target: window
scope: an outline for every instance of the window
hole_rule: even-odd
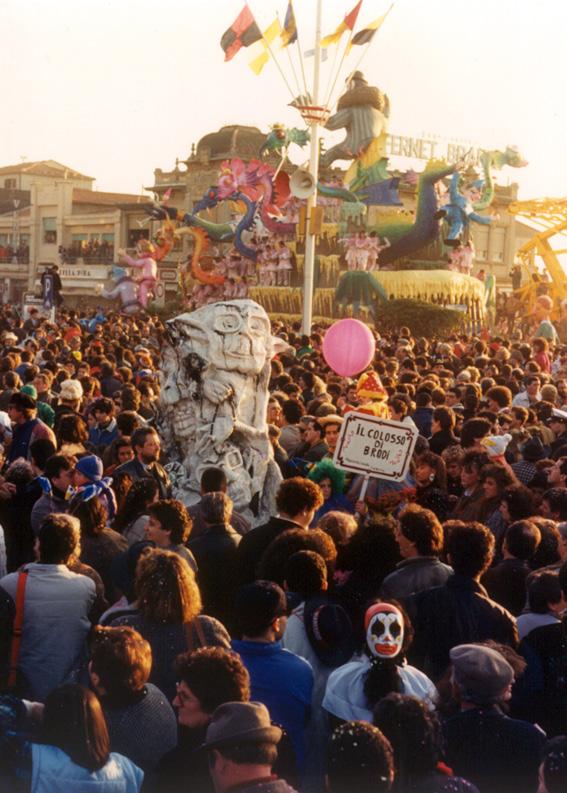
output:
[[[43,242],[46,244],[56,244],[57,242],[56,217],[42,217],[43,237]]]
[[[4,188],[7,189],[15,189],[17,186],[17,182],[15,178],[8,178],[4,180]]]

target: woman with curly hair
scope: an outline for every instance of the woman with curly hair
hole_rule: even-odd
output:
[[[308,474],[307,478],[319,485],[324,499],[322,506],[317,510],[314,516],[312,525],[317,525],[318,521],[326,514],[331,511],[343,511],[351,514],[355,511],[352,503],[348,500],[344,494],[345,482],[345,475],[343,471],[335,466],[331,460],[323,459],[312,467]]]
[[[185,560],[175,553],[158,549],[147,549],[138,560],[135,583],[136,599],[129,610],[124,611],[110,622],[111,626],[129,626],[135,629],[148,641],[152,649],[153,663],[150,681],[163,691],[171,703],[176,695],[176,674],[174,668],[174,662],[178,654],[205,646],[219,646],[230,650],[230,638],[225,628],[218,620],[201,614],[201,595],[195,579],[195,575]]]

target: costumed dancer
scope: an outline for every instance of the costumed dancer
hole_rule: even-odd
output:
[[[379,256],[381,251],[391,246],[391,244],[385,236],[383,244],[380,242],[380,238],[377,233],[373,231],[370,234],[367,241],[368,249],[367,270],[371,271],[380,269],[379,264]]]
[[[355,271],[357,268],[357,246],[356,248],[357,238],[355,237],[349,237],[344,239],[340,241],[345,245],[346,249],[345,259],[347,264],[348,271]]]
[[[357,407],[348,406],[344,409],[344,413],[354,410],[376,416],[375,417],[389,419],[390,414],[387,402],[388,400],[388,394],[381,382],[379,375],[372,370],[362,374],[358,381],[356,389],[357,397],[359,404]]]
[[[257,257],[258,275],[258,282],[260,286],[268,286],[268,269],[269,258],[266,244],[260,244],[258,247]]]
[[[137,279],[138,285],[138,299],[142,307],[146,310],[150,294],[153,294],[157,283],[157,265],[154,257],[155,249],[153,245],[149,240],[141,239],[136,246],[137,258],[131,258],[123,248],[118,251],[122,261],[131,267],[141,270],[141,277]]]
[[[278,253],[269,242],[266,246],[266,286],[276,286],[278,269]]]
[[[279,241],[278,254],[278,276],[277,278],[278,286],[290,286],[290,280],[291,272],[293,268],[291,260],[291,250],[287,247],[283,241]]]
[[[368,263],[369,248],[368,239],[365,232],[360,232],[355,239],[355,269],[361,271],[366,271]]]
[[[462,245],[462,251],[460,263],[460,272],[467,275],[471,274],[473,266],[475,253],[473,243],[470,239],[463,247]]]

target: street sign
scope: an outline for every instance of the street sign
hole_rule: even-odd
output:
[[[341,428],[333,460],[337,467],[365,476],[370,476],[397,482],[402,481],[407,474],[418,434],[415,428],[410,425],[377,417],[356,411],[347,412]]]

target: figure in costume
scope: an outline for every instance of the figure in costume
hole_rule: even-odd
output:
[[[344,409],[344,413],[354,410],[381,418],[388,419],[390,415],[387,402],[388,398],[388,394],[381,382],[379,375],[375,371],[370,371],[362,374],[358,381],[356,390],[357,396],[360,403],[358,407],[354,408],[350,406]]]
[[[449,201],[440,212],[448,224],[449,228],[445,242],[449,245],[458,246],[471,221],[484,225],[491,225],[492,217],[478,214],[474,210],[474,203],[480,200],[481,196],[482,181],[476,181],[468,184],[461,193],[459,189],[460,175],[456,170],[451,179],[449,193]]]
[[[379,256],[382,250],[384,250],[390,247],[390,242],[385,236],[382,244],[378,235],[373,230],[370,234],[367,240],[368,247],[367,270],[372,271],[380,269],[379,262]]]
[[[121,303],[121,312],[128,315],[132,315],[136,314],[140,311],[141,306],[138,300],[138,293],[137,282],[126,273],[125,269],[121,267],[113,266],[112,275],[115,285],[110,289],[102,288],[101,293],[102,297],[109,299],[119,298]]]
[[[290,286],[290,277],[293,266],[291,260],[291,251],[281,240],[277,251],[278,257],[278,272],[277,276],[278,280],[278,286]]]
[[[146,310],[149,297],[153,292],[157,283],[157,265],[154,257],[155,253],[155,249],[152,243],[147,240],[143,239],[139,241],[136,249],[138,257],[135,259],[129,256],[123,248],[118,251],[122,261],[131,267],[141,270],[141,277],[137,279],[138,283],[138,299],[142,307]]]

